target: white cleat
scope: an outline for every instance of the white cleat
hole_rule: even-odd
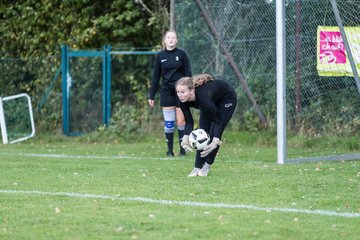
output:
[[[202,169],[198,168],[194,168],[188,176],[189,177],[194,177],[198,176],[198,172]]]
[[[198,172],[198,176],[207,176],[210,170],[211,166],[210,164],[206,163],[205,163],[202,169]]]

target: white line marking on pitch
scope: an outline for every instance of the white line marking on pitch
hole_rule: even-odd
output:
[[[65,196],[75,198],[88,198],[105,199],[109,199],[123,201],[134,201],[150,203],[154,203],[166,205],[177,205],[182,206],[201,207],[220,208],[243,209],[253,210],[260,211],[269,211],[291,213],[310,214],[314,215],[331,216],[353,218],[360,218],[360,213],[353,213],[339,212],[323,210],[313,210],[301,209],[289,208],[267,207],[261,207],[253,205],[237,204],[215,203],[198,202],[186,201],[162,200],[140,197],[130,197],[112,196],[106,195],[84,194],[68,192],[47,192],[39,191],[5,190],[0,189],[0,193],[9,194],[20,194],[37,195],[60,196]]]
[[[173,159],[175,158],[170,158],[150,157],[145,157],[125,156],[102,156],[82,155],[73,155],[53,154],[45,154],[25,153],[8,153],[4,152],[6,153],[0,153],[0,155],[7,156],[12,156],[31,157],[38,157],[57,158],[62,158],[81,159],[136,159],[140,160],[145,159],[166,160]]]
[[[67,159],[65,158],[74,159],[125,159],[146,160],[179,160],[183,161],[183,159],[182,158],[166,157],[147,157],[125,156],[105,156],[83,155],[75,155],[53,154],[46,154],[24,153],[19,153],[1,152],[0,156],[10,156],[31,157],[52,158],[62,158]],[[237,161],[235,160],[222,160],[221,162],[231,163],[248,162],[245,160]],[[253,163],[260,163],[262,162],[250,160]]]

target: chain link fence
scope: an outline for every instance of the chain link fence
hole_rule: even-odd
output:
[[[253,129],[261,130],[264,125],[276,128],[276,2],[269,0],[242,1],[230,0],[225,1],[205,0],[185,0],[176,2],[176,29],[180,37],[180,44],[189,54],[194,74],[206,72],[230,82],[237,90],[239,97],[239,108],[236,116],[240,122],[244,123],[245,129],[257,122]],[[317,26],[337,26],[333,10],[330,1],[319,0],[305,1],[289,1],[285,1],[286,21],[286,85],[288,148],[288,157],[318,156],[337,154],[338,139],[342,136],[345,142],[350,138],[349,148],[353,151],[360,151],[358,134],[360,130],[360,96],[353,77],[343,76],[320,76],[317,67]],[[360,1],[356,0],[352,1],[338,0],[337,3],[344,26],[359,26],[360,20],[358,13],[360,9]],[[317,144],[318,148],[305,153],[303,147],[310,148]],[[320,144],[319,139],[325,139]]]

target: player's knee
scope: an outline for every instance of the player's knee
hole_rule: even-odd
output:
[[[185,125],[185,121],[183,120],[177,120],[176,123],[177,126],[180,127],[184,127]]]
[[[175,124],[175,110],[173,109],[167,110],[169,109],[165,109],[163,110],[164,122],[164,129],[165,133],[170,133],[174,132]]]
[[[176,116],[176,122],[177,126],[184,126],[185,124],[185,119],[182,113],[180,114],[177,113]]]
[[[175,129],[174,124],[175,126],[175,121],[164,121],[164,129],[165,133],[173,133]]]

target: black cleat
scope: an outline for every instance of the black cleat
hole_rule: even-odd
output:
[[[179,154],[179,156],[185,156],[186,154],[186,153],[185,149],[181,148]]]
[[[170,151],[169,150],[166,154],[167,156],[172,157],[174,156],[174,152]]]

